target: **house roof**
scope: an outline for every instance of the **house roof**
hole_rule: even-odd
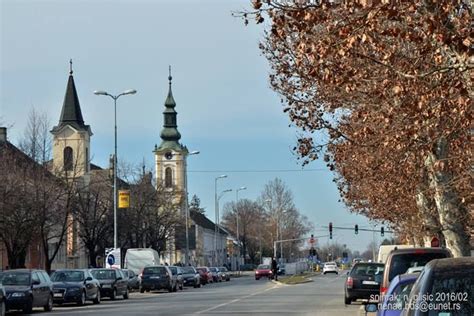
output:
[[[196,224],[197,225],[202,227],[208,229],[215,231],[216,225],[202,213],[192,210],[190,210],[190,216],[191,218]],[[224,235],[228,234],[225,230],[220,227],[219,228],[219,232]]]

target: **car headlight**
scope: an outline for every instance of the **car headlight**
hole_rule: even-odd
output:
[[[25,295],[25,293],[23,292],[14,292],[13,294],[12,292],[12,297],[24,297]]]

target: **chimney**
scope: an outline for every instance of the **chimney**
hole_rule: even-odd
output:
[[[0,127],[0,142],[6,142],[7,140],[7,128],[5,127]]]

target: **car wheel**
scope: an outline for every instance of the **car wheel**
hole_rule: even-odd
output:
[[[30,314],[32,312],[33,306],[33,299],[31,296],[23,309],[22,308],[23,313],[28,314]]]
[[[261,278],[257,278],[256,276],[255,280],[259,280]]]
[[[112,293],[110,298],[113,300],[116,300],[117,296],[117,290],[115,287]]]
[[[177,292],[178,288],[178,286],[176,283],[173,289],[173,292]]]
[[[144,293],[145,291],[146,290],[142,287],[141,289],[140,287],[140,293]]]
[[[49,312],[52,311],[53,307],[53,297],[51,293],[48,298],[48,300],[45,306],[44,305],[44,310],[45,312]]]
[[[6,306],[4,305],[6,305],[4,300],[3,299],[0,303],[0,316],[5,316],[6,310]]]
[[[127,299],[129,298],[129,291],[127,287],[125,294],[124,292],[123,297],[125,299]]]
[[[169,284],[168,290],[169,292],[173,292],[173,287],[170,285]]]
[[[349,297],[345,296],[344,301],[344,302],[346,305],[350,305],[352,301],[353,300]]]
[[[100,304],[101,300],[100,291],[98,288],[97,292],[96,297],[93,301],[94,304]]]
[[[179,288],[181,290],[183,290],[183,284],[181,284]]]
[[[86,300],[86,295],[84,291],[82,291],[81,297],[79,299],[77,303],[80,306],[84,305]]]

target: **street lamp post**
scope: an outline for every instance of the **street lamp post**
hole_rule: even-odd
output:
[[[187,175],[187,169],[184,170],[186,170],[185,175],[185,191],[186,189],[185,195],[186,193],[185,202],[185,226],[186,224],[185,232],[186,239],[185,260],[185,265],[189,265],[189,214],[189,207],[188,196]],[[188,154],[190,155],[196,155],[200,153],[199,151],[193,151]]]
[[[124,95],[131,95],[136,94],[137,91],[133,89],[127,90],[115,96],[110,94],[105,91],[94,91],[94,95],[102,95],[111,97],[114,101],[114,159],[113,166],[114,170],[113,175],[113,183],[114,197],[113,201],[114,205],[114,249],[117,249],[117,160],[118,162],[117,155],[117,99]]]
[[[217,258],[217,242],[218,224],[218,215],[219,217],[218,210],[218,205],[217,186],[217,181],[220,179],[227,178],[227,175],[221,175],[215,178],[215,226],[214,245],[214,264],[216,264]]]
[[[219,202],[221,198],[222,198],[225,193],[230,192],[233,190],[231,189],[227,189],[223,191],[219,194],[217,201],[217,209],[218,219],[216,227],[219,232],[220,223],[219,206]],[[220,239],[219,237],[219,249],[221,245]],[[216,260],[217,258],[217,249],[216,250]],[[219,264],[220,264],[217,260],[215,261]],[[217,246],[215,247],[217,248]]]
[[[244,186],[240,187],[241,188],[236,189],[236,227],[237,233],[236,231],[237,236],[238,252],[238,258],[237,263],[239,275],[240,275],[240,270],[241,252],[241,246],[239,232],[239,214],[238,203],[239,199],[238,195],[239,191],[240,191],[248,189]]]

